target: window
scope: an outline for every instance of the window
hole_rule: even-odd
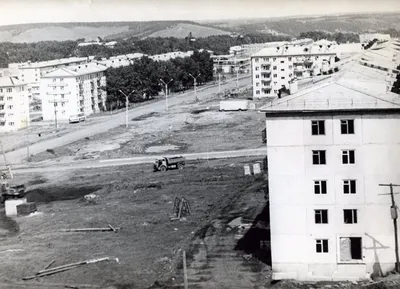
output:
[[[259,59],[257,58],[255,58],[255,62],[259,62]]]
[[[282,64],[285,63],[284,60],[281,60],[280,64],[281,62]]]
[[[341,237],[340,240],[340,259],[341,261],[345,261],[362,260],[362,238],[360,237]]]
[[[291,65],[289,65],[289,69],[292,69],[294,67]]]
[[[354,120],[341,120],[341,134],[354,134]]]
[[[344,215],[344,223],[347,224],[356,224],[357,222],[357,210],[355,209],[345,209],[344,211],[343,209]]]
[[[314,150],[312,151],[313,157],[313,164],[316,165],[321,165],[326,164],[326,151],[320,150]]]
[[[65,105],[64,101],[63,103],[62,101],[61,106],[64,107]]]
[[[281,71],[285,71],[284,67],[283,69],[282,67]]]
[[[256,67],[255,70],[258,71],[259,69],[259,67]]]
[[[14,126],[14,122],[9,122],[9,126]]]
[[[292,61],[292,57],[289,57],[288,60],[291,61]]]
[[[61,83],[64,79],[62,78],[60,78]]]
[[[61,86],[61,90],[64,90],[64,88],[65,87]]]
[[[314,181],[314,194],[327,194],[327,181],[325,180],[316,180],[318,181]]]
[[[258,87],[260,83],[258,81],[256,84],[257,88]]]
[[[277,70],[277,66],[273,66],[273,70]]]
[[[273,77],[276,78],[277,76],[277,74],[273,74]]]
[[[317,239],[316,242],[316,253],[328,253],[328,240],[326,239]]]
[[[345,164],[354,164],[355,162],[355,151],[353,150],[343,150],[342,153],[342,163]]]
[[[56,82],[56,79],[55,78],[51,80],[54,82],[52,83]]]
[[[356,180],[344,180],[343,183],[343,193],[346,194],[356,194]]]
[[[256,90],[256,94],[260,94],[260,90]]]
[[[318,224],[327,224],[328,222],[328,210],[315,210],[315,223]]]
[[[282,75],[281,79],[285,79],[284,75],[283,77]]]
[[[325,133],[325,125],[324,120],[312,120],[311,123],[312,135],[324,135]]]
[[[256,75],[257,80],[260,76],[259,74],[256,74]]]
[[[9,105],[8,108],[9,109],[13,109],[13,105]]]
[[[273,61],[276,61],[276,57],[275,58],[274,56]]]
[[[3,93],[3,89],[1,87],[0,89],[0,93]]]
[[[7,88],[6,92],[7,91],[8,92],[12,92],[12,88]]]
[[[61,94],[61,98],[64,98],[65,95],[63,94]]]
[[[12,102],[13,98],[12,96],[8,96],[7,99],[7,100],[11,100]]]

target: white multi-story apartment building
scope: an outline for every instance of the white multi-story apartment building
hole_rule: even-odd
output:
[[[79,113],[83,113],[87,116],[105,109],[106,93],[102,88],[106,86],[105,66],[93,63],[90,63],[72,67],[61,67],[42,76],[40,86],[42,105],[43,120],[55,120],[56,116],[58,120],[68,120],[71,115],[75,115]]]
[[[10,77],[0,76],[0,132],[6,132],[20,129],[29,126],[29,105],[28,90],[27,85],[23,83],[14,77]]]
[[[253,55],[251,60],[252,72],[253,97],[257,98],[274,97],[278,95],[280,89],[284,88],[288,89],[290,82],[294,79],[299,79],[316,75],[332,70],[336,54],[334,47],[329,44],[325,45],[320,45],[314,45],[300,46],[288,45],[265,48]]]
[[[41,77],[48,72],[61,67],[67,67],[73,65],[85,64],[90,60],[87,58],[83,58],[74,57],[70,58],[60,59],[38,62],[14,63],[9,64],[9,69],[18,69],[18,78],[24,83],[28,83],[28,91],[30,92],[30,96],[37,100],[40,96],[40,89],[39,91],[40,81]]]
[[[373,90],[352,84],[350,80],[335,75],[329,81],[272,102],[260,109],[266,116],[266,132],[268,169],[272,264],[273,280],[294,279],[311,281],[320,280],[357,280],[367,278],[374,274],[379,276],[395,268],[395,241],[390,207],[391,203],[389,187],[381,187],[380,184],[400,183],[400,98],[396,94],[387,93],[384,84],[382,90]],[[400,203],[400,195],[395,195],[396,202]],[[354,76],[354,71],[347,74]]]

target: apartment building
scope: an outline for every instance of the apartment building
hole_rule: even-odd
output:
[[[57,116],[57,120],[68,120],[71,115],[83,113],[87,116],[105,109],[106,93],[101,88],[106,86],[105,66],[93,63],[86,64],[70,67],[61,67],[42,76],[40,84],[40,91],[42,102],[42,106],[43,120],[54,120]]]
[[[7,132],[17,130],[29,126],[29,107],[28,90],[27,85],[23,83],[14,77],[4,76],[0,75],[0,132]]]
[[[177,52],[172,52],[161,54],[153,55],[149,56],[149,58],[155,61],[165,61],[173,59],[180,57],[182,58],[189,57],[195,52],[191,51],[183,52],[179,51],[175,51]]]
[[[15,63],[9,64],[9,69],[13,69],[18,71],[18,78],[24,83],[28,83],[28,91],[31,97],[35,99],[39,99],[40,95],[40,89],[39,89],[41,77],[50,71],[62,67],[67,67],[73,65],[78,65],[86,63],[91,60],[87,58],[83,58],[74,57],[70,58],[60,59],[47,61],[37,62]]]
[[[251,58],[253,93],[254,98],[276,97],[282,88],[288,89],[291,81],[295,79],[300,79],[320,74],[333,69],[335,60],[336,53],[334,48],[331,44],[325,45],[313,45],[304,46],[288,45],[265,48],[255,54]]]
[[[358,280],[368,278],[372,275],[382,275],[395,268],[395,241],[391,216],[389,188],[378,185],[398,182],[400,178],[400,100],[399,96],[382,90],[372,90],[360,84],[368,79],[361,79],[359,84],[352,83],[356,73],[350,67],[349,71],[312,87],[281,99],[278,99],[259,109],[266,115],[266,135],[267,149],[272,262],[273,280],[294,279],[309,281],[334,280]],[[373,69],[367,67],[365,71],[357,71],[361,77]],[[400,195],[395,195],[396,202],[400,203]]]

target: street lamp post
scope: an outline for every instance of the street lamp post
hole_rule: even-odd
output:
[[[160,81],[165,85],[165,89],[166,105],[166,110],[168,110],[168,84],[172,81],[174,80],[172,78],[169,82],[165,83],[161,78]]]
[[[133,90],[127,95],[121,90],[118,91],[126,97],[126,112],[125,116],[126,128],[128,128],[128,110],[129,100],[129,96],[136,90]]]
[[[195,99],[196,103],[198,101],[197,96],[197,78],[201,75],[200,73],[195,77],[191,74],[189,72],[189,75],[193,78],[194,82],[194,87]]]
[[[58,103],[64,103],[68,102],[68,99],[62,99],[64,98],[58,99],[54,98],[54,99],[49,101],[49,102],[54,104],[54,111],[55,123],[55,127],[56,131],[58,129],[57,112],[57,107]]]

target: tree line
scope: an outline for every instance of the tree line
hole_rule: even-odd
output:
[[[161,80],[168,84],[168,91],[173,92],[183,91],[193,87],[194,81],[190,74],[195,77],[198,85],[201,85],[209,81],[213,80],[213,63],[209,53],[205,51],[200,52],[196,50],[192,56],[184,58],[177,58],[166,61],[157,62],[147,57],[140,58],[131,65],[117,68],[109,68],[106,72],[107,86],[103,88],[107,93],[107,105],[108,109],[120,108],[125,106],[125,96],[120,91],[124,92],[126,95],[130,94],[129,98],[130,102],[143,102],[151,99],[165,91],[165,87]]]
[[[217,54],[227,54],[231,46],[246,44],[290,40],[291,37],[268,34],[250,34],[237,37],[232,37],[228,35],[219,35],[202,38],[198,38],[193,41],[189,38],[183,39],[171,37],[167,38],[144,38],[146,39],[132,38],[118,41],[114,48],[98,45],[78,46],[80,41],[45,41],[33,43],[18,43],[4,42],[0,43],[0,67],[6,68],[9,63],[14,63],[30,61],[34,62],[41,61],[46,61],[61,58],[95,56],[96,59],[107,58],[113,56],[134,53],[141,53],[149,55],[160,54],[178,51],[184,51],[204,49],[213,51]]]
[[[339,44],[350,42],[351,43],[358,43],[360,42],[359,38],[359,34],[353,33],[343,33],[341,32],[329,33],[321,31],[310,31],[308,32],[304,32],[300,33],[299,38],[300,39],[310,38],[316,41],[323,39],[325,39],[331,41],[335,41]]]

